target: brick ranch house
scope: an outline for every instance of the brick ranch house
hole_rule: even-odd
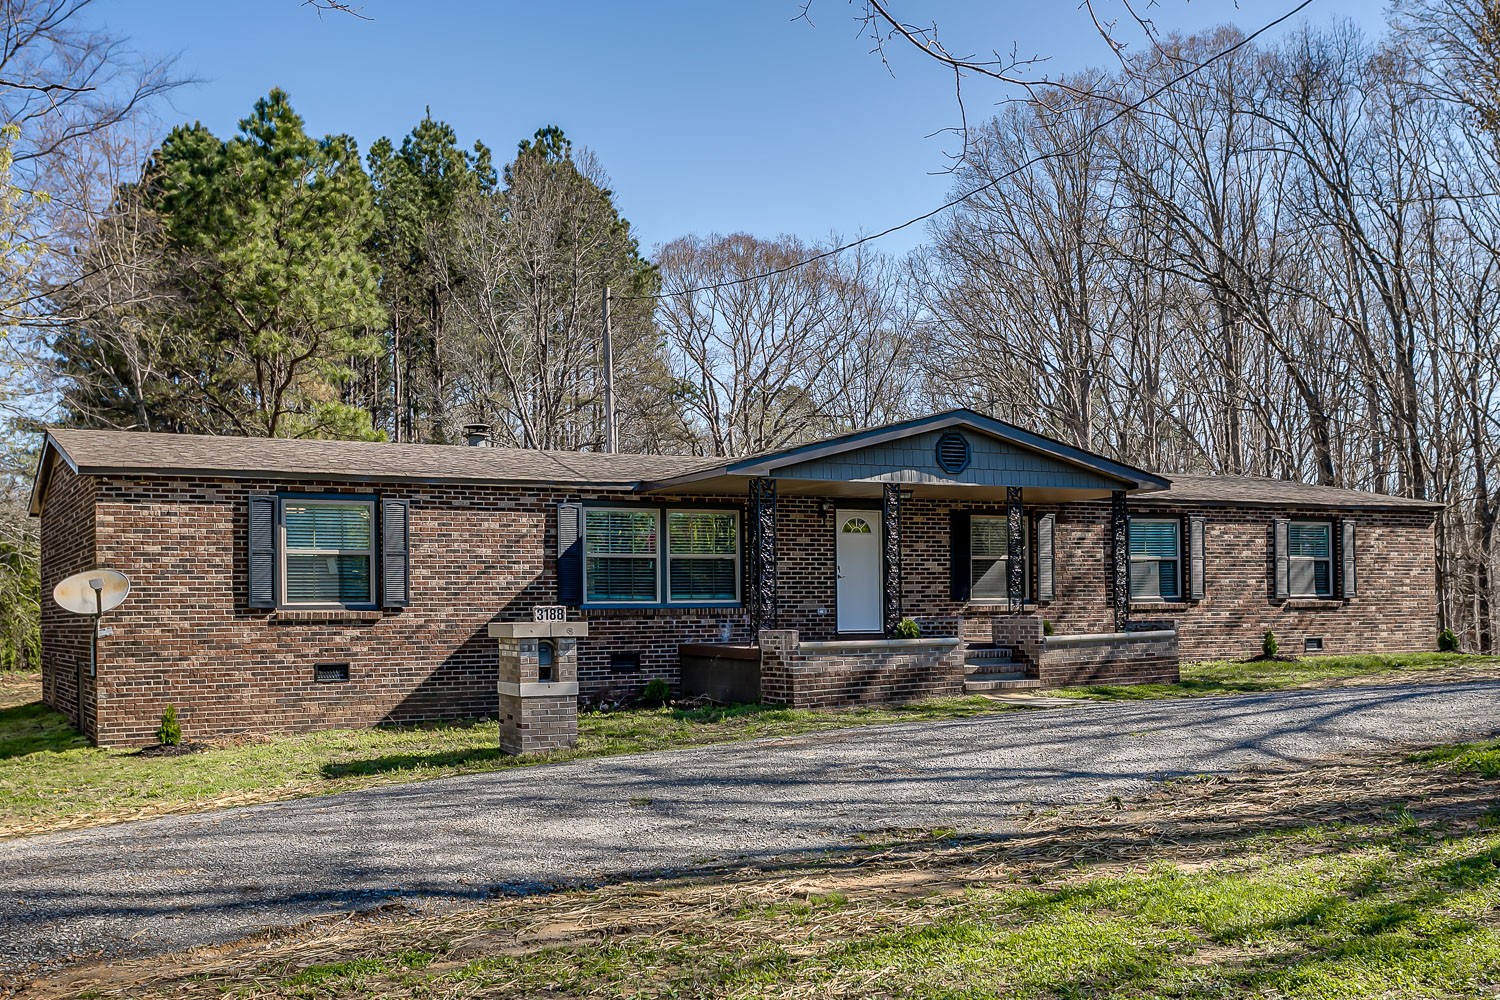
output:
[[[43,696],[100,745],[149,743],[165,704],[176,704],[188,738],[490,716],[497,710],[495,623],[530,621],[535,607],[562,605],[589,630],[578,642],[578,695],[632,691],[656,677],[687,691],[816,707],[1020,686],[1175,680],[1180,658],[1253,657],[1271,628],[1286,652],[1418,651],[1435,645],[1434,503],[1270,479],[1154,475],[962,409],[747,459],[546,452],[480,447],[258,439],[62,429],[47,434],[30,508],[41,520],[43,595],[70,573],[103,566],[129,574],[132,594],[104,619],[95,668],[90,668],[90,623],[43,598]],[[891,638],[906,616],[920,624],[920,638]]]

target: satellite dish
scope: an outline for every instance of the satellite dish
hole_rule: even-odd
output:
[[[118,607],[130,593],[129,579],[121,572],[102,568],[88,570],[71,575],[57,584],[53,592],[54,600],[66,610],[79,614],[98,615]]]

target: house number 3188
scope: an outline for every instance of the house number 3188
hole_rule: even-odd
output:
[[[559,622],[566,621],[567,615],[567,607],[560,605],[552,606],[535,606],[533,610],[533,622]]]

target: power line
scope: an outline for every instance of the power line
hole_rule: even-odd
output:
[[[1173,87],[1251,43],[1257,38],[1295,16],[1315,1],[1303,0],[1295,7],[1233,44],[1179,74],[1137,101],[1124,106],[1087,130],[1083,136],[1069,147],[1038,154],[1013,168],[929,211],[880,231],[828,249],[795,262],[752,275],[692,288],[641,295],[615,297],[642,300],[654,300],[733,287],[784,274],[879,239],[932,218],[1042,162],[1078,152],[1097,134],[1129,114],[1139,110]]]

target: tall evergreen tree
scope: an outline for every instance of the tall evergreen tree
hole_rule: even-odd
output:
[[[377,222],[372,188],[350,136],[309,137],[283,91],[273,90],[240,125],[237,136],[221,141],[200,124],[175,128],[146,167],[138,187],[121,192],[116,213],[101,229],[95,251],[115,274],[150,274],[149,286],[123,296],[107,288],[81,311],[93,318],[66,328],[54,345],[68,381],[64,398],[75,421],[119,426],[270,436],[378,437],[367,410],[345,397],[354,361],[379,355],[378,329],[383,321],[374,265],[364,250]],[[114,252],[124,237],[129,252]]]
[[[381,219],[369,243],[371,254],[382,270],[381,295],[388,313],[388,393],[376,409],[383,419],[386,415],[397,440],[445,440],[450,365],[444,343],[449,304],[434,256],[439,235],[447,224],[455,205],[466,194],[492,192],[497,182],[489,149],[477,141],[469,152],[460,148],[453,128],[432,118],[430,111],[402,141],[398,150],[388,138],[377,140],[367,158]]]

